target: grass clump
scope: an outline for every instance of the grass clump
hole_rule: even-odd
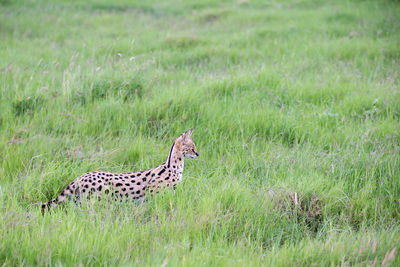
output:
[[[43,105],[44,101],[42,97],[38,96],[37,97],[33,97],[27,96],[29,97],[15,99],[12,105],[13,111],[16,116],[20,116],[26,114],[31,114],[36,110],[40,109]]]
[[[89,87],[89,94],[92,101],[100,100],[105,98],[108,96],[112,96],[120,99],[125,102],[126,101],[131,100],[136,97],[141,98],[144,93],[144,88],[142,82],[138,79],[133,79],[128,81],[111,81],[113,80],[106,81],[102,81],[91,83]]]

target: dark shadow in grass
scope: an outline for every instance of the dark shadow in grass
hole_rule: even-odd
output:
[[[110,1],[106,3],[94,3],[92,4],[88,3],[84,3],[81,7],[94,13],[98,12],[107,13],[119,13],[136,12],[140,12],[144,14],[148,14],[154,17],[160,17],[164,15],[164,11],[156,8],[150,4],[145,3],[147,2],[131,3],[118,3]]]
[[[197,38],[193,36],[170,36],[165,39],[164,43],[166,47],[173,48],[185,49],[194,47],[198,45],[200,45],[204,43],[204,41]]]
[[[132,9],[129,5],[125,4],[109,2],[110,3],[96,3],[90,6],[93,11],[97,11],[114,12],[125,12],[130,10],[131,9]]]
[[[295,144],[302,144],[309,139],[309,134],[301,128],[295,123],[282,120],[279,120],[279,118],[275,118],[275,120],[270,120],[266,124],[262,117],[261,118],[257,118],[252,122],[247,122],[249,130],[249,134],[255,135],[263,137],[267,140],[280,141],[284,145],[291,147]]]
[[[306,10],[313,9],[320,9],[326,6],[330,3],[328,1],[310,0],[308,1],[295,1],[293,2],[288,4],[289,9],[295,10],[308,9]]]
[[[166,69],[171,70],[171,68],[180,69],[187,69],[197,71],[200,69],[204,69],[211,70],[220,66],[235,65],[239,64],[241,62],[242,58],[239,52],[233,49],[227,49],[223,50],[218,48],[211,48],[203,47],[199,44],[196,44],[197,49],[180,49],[178,52],[172,53],[168,56],[164,58],[159,60],[158,63]]]
[[[140,79],[132,79],[128,81],[103,81],[95,82],[91,88],[90,93],[91,91],[91,100],[95,100],[104,98],[110,95],[121,98],[124,102],[125,101],[132,99],[136,97],[141,98],[144,92],[144,88],[143,84]]]
[[[288,31],[288,30],[283,31],[283,30],[266,29],[259,29],[254,31],[254,39],[278,39],[282,40],[285,39],[285,40],[289,39],[290,34]]]
[[[325,20],[330,23],[341,23],[346,24],[353,23],[357,21],[357,17],[355,15],[343,13],[339,13],[332,15],[328,16]]]
[[[117,98],[125,102],[132,100],[136,98],[142,98],[145,92],[145,86],[140,78],[136,78],[129,80],[102,80],[93,82],[90,84],[88,84],[88,90],[75,92],[72,98],[73,102],[78,104],[85,105],[87,101],[97,101],[111,97]]]
[[[11,4],[11,1],[9,0],[0,0],[0,6],[7,6]]]
[[[241,94],[248,91],[250,92],[254,91],[258,92],[262,92],[261,96],[267,96],[271,99],[272,95],[280,85],[280,80],[274,77],[261,77],[254,80],[243,78],[238,78],[232,79],[213,82],[209,85],[207,87],[213,96],[221,98],[230,97],[237,95],[243,95]]]
[[[220,98],[228,97],[232,97],[235,95],[239,95],[243,92],[254,89],[252,85],[247,84],[235,81],[229,82],[231,81],[223,81],[221,82],[219,81],[214,84],[210,85],[210,89],[212,94],[217,97]]]
[[[12,104],[12,107],[15,115],[19,116],[27,113],[30,114],[39,109],[44,105],[44,99],[40,96],[36,96],[34,97],[28,97],[14,100]]]
[[[227,16],[230,12],[231,11],[226,10],[218,10],[216,11],[210,11],[203,14],[198,18],[199,23],[213,23],[219,21]]]

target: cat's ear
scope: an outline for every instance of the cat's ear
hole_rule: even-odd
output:
[[[187,131],[183,134],[182,133],[182,138],[185,144],[188,140],[189,140],[192,134],[193,130],[193,128]]]

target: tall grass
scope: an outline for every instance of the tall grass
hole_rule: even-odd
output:
[[[208,1],[76,1],[19,0],[0,2],[0,264],[5,266],[24,265],[106,265],[203,266],[372,265],[400,265],[399,249],[400,239],[400,105],[399,88],[400,66],[400,7],[396,1]],[[174,138],[190,127],[201,157],[186,162],[183,181],[174,194],[168,191],[153,196],[143,205],[88,201],[77,207],[71,202],[42,217],[37,203],[54,198],[61,189],[82,173],[99,169],[118,172],[150,168],[164,161]]]

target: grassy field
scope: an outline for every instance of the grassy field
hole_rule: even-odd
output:
[[[330,265],[381,266],[400,265],[400,6],[399,1],[297,0],[271,1],[114,1],[0,0],[0,266],[101,265],[202,266],[307,266]],[[186,160],[184,178],[174,194],[168,191],[153,196],[143,205],[85,202],[79,208],[70,203],[42,217],[37,204],[54,198],[65,186],[82,173],[93,170],[124,172],[150,168],[165,161],[173,139],[191,127],[200,156],[197,160]]]

